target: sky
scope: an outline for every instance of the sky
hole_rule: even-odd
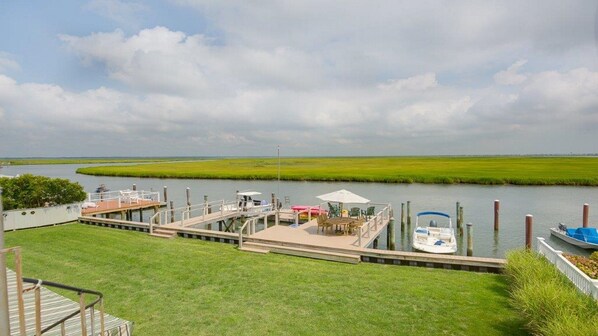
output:
[[[0,157],[175,156],[277,156],[309,156],[572,154],[598,153],[598,5],[595,0],[413,1],[248,1],[170,0],[158,1],[90,0],[22,1],[0,0]]]

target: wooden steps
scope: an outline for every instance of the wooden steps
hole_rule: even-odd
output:
[[[161,238],[170,239],[174,238],[177,234],[177,232],[172,230],[168,230],[157,228],[155,229],[153,229],[153,233],[149,234],[151,236]]]
[[[251,242],[245,242],[240,250],[261,253],[268,253],[268,252],[316,259],[340,262],[355,264],[359,263],[362,258],[358,255],[321,250],[279,245],[275,245]]]

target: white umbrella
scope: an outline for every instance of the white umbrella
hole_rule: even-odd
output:
[[[317,196],[320,200],[331,202],[345,203],[356,204],[365,204],[371,201],[367,199],[344,189],[333,192]]]

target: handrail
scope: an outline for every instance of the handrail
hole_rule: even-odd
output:
[[[267,220],[268,216],[272,215],[277,216],[276,211],[272,210],[267,212],[260,216],[250,218],[246,220],[239,230],[239,248],[242,248],[243,244],[243,232],[247,227],[247,235],[256,234],[256,225],[260,219],[264,219],[264,230],[268,228],[267,224]]]
[[[101,335],[105,334],[103,294],[97,291],[75,287],[54,282],[37,279],[22,277],[21,256],[20,247],[14,247],[0,250],[0,253],[14,253],[15,257],[15,267],[17,291],[17,298],[19,318],[19,325],[20,335],[26,335],[26,327],[24,305],[23,293],[33,290],[35,291],[35,323],[36,335],[42,335],[61,324],[64,329],[64,323],[75,316],[80,314],[81,324],[81,335],[86,336],[87,332],[85,310],[90,309],[91,313],[90,318],[92,335],[95,335],[94,314],[94,306],[99,303],[100,309],[100,323]],[[40,289],[42,285],[77,292],[79,296],[80,308],[48,326],[43,329],[41,327],[41,300]],[[84,294],[90,294],[98,296],[95,300],[86,305],[85,303]],[[23,283],[29,283],[34,285],[28,288],[23,289]]]
[[[384,221],[390,219],[391,204],[387,204],[369,203],[374,204],[382,205],[385,207],[373,216],[363,225],[359,229],[357,233],[358,237],[357,244],[358,242],[359,247],[362,247],[362,237],[366,238],[370,238],[370,232],[372,229],[372,223],[374,231],[377,231],[378,224],[382,225]],[[365,233],[364,228],[366,228]]]

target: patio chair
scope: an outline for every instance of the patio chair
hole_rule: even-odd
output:
[[[349,216],[351,217],[358,218],[360,217],[361,209],[358,207],[353,207],[350,209]]]
[[[375,206],[369,206],[364,213],[364,217],[368,220],[372,217],[375,216]]]
[[[318,231],[317,231],[319,234],[320,228],[322,228],[322,232],[325,233],[325,230],[332,227],[332,224],[328,223],[327,220],[328,219],[326,215],[324,214],[320,214],[322,215],[318,215],[317,219]]]
[[[335,205],[333,205],[330,203],[328,203],[329,209],[329,216],[330,218],[335,217],[339,217],[341,216],[340,211],[340,207]]]
[[[355,232],[363,226],[365,222],[365,220],[364,218],[360,218],[355,220],[348,225],[347,230],[349,234],[353,234]]]

